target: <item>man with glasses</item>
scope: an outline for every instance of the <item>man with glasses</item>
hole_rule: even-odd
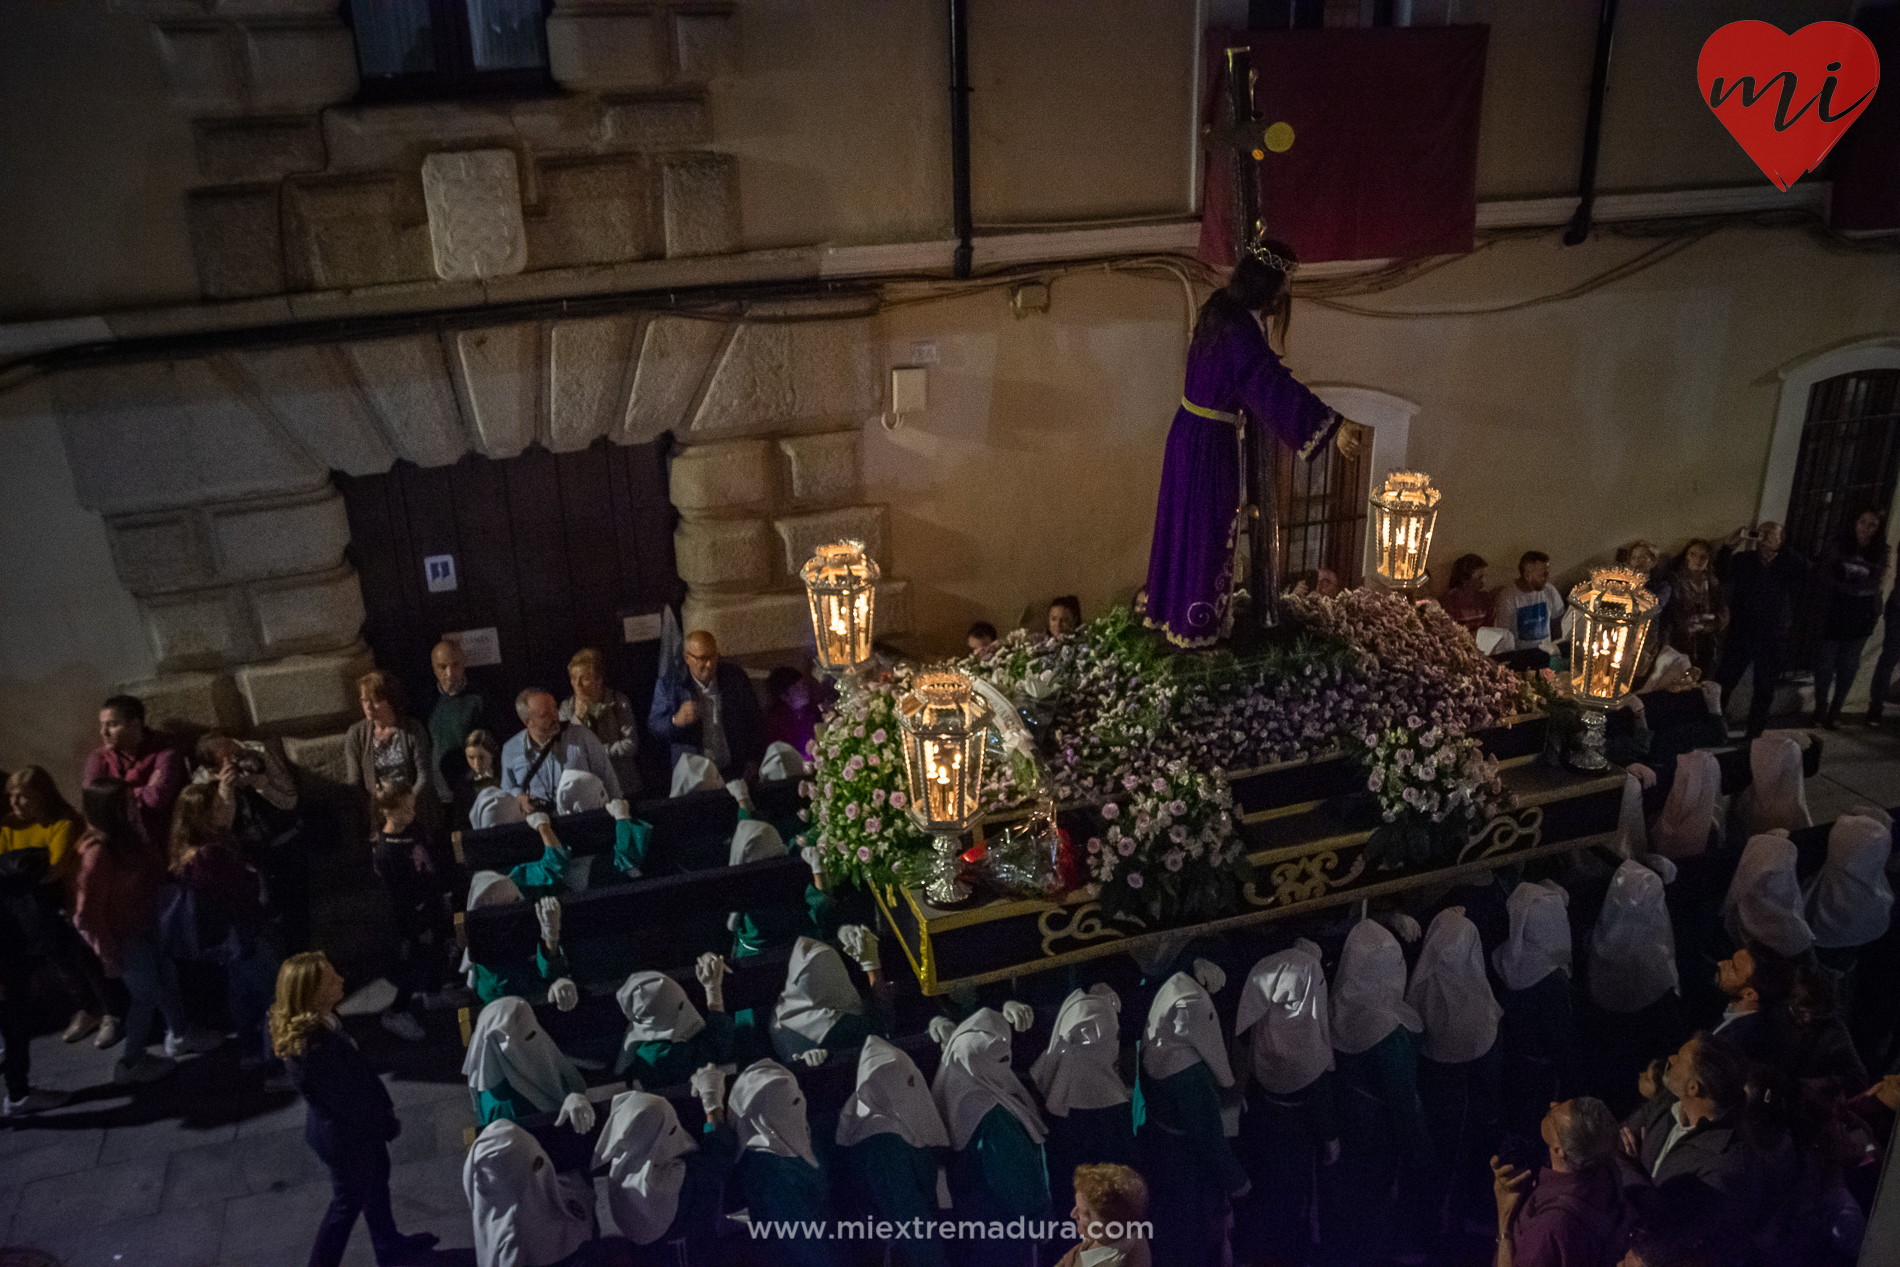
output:
[[[649,730],[671,747],[670,762],[675,766],[682,754],[701,754],[713,762],[726,779],[746,777],[755,772],[765,748],[765,729],[762,711],[749,677],[741,665],[721,659],[714,635],[702,629],[688,633],[683,647],[687,674],[670,680],[663,676],[656,689],[649,717]]]

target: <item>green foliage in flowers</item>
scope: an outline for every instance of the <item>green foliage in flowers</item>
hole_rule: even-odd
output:
[[[1495,759],[1486,756],[1476,738],[1446,735],[1437,725],[1418,729],[1406,725],[1389,727],[1358,755],[1369,768],[1367,788],[1376,796],[1383,820],[1367,842],[1367,860],[1381,869],[1443,865],[1455,860],[1474,830],[1507,805]],[[1406,721],[1420,725],[1424,720],[1415,716]]]
[[[1100,830],[1086,841],[1086,863],[1105,911],[1136,916],[1151,926],[1209,920],[1238,904],[1240,893],[1251,872],[1234,818],[1231,790],[1221,771],[1197,771],[1178,761],[1147,775],[1125,774],[1118,789],[1106,797],[1096,809]]]
[[[849,878],[856,883],[881,886],[910,882],[917,873],[915,866],[900,874],[899,864],[928,857],[932,839],[916,827],[906,810],[909,791],[894,703],[909,683],[899,682],[875,682],[845,697],[814,739],[812,780],[802,789],[812,802],[808,814],[828,874]]]

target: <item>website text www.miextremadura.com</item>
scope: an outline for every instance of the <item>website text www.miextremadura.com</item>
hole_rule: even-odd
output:
[[[1072,1220],[1015,1219],[1009,1222],[969,1220],[932,1220],[919,1218],[900,1222],[878,1220],[800,1221],[752,1221],[749,1226],[753,1239],[826,1239],[849,1240],[956,1239],[1111,1241],[1152,1239],[1152,1223],[1145,1221],[1118,1221],[1092,1222],[1080,1230]]]

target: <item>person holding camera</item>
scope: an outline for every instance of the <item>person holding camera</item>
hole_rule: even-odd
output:
[[[199,739],[194,754],[199,766],[196,782],[215,782],[230,815],[230,834],[247,862],[264,878],[266,908],[278,928],[280,947],[288,954],[307,948],[310,937],[310,872],[295,780],[276,756],[264,743],[239,741],[214,730]]]
[[[562,776],[571,770],[592,773],[605,786],[608,802],[622,799],[621,784],[605,746],[587,726],[562,720],[555,697],[548,691],[530,687],[517,696],[516,712],[525,727],[504,744],[501,755],[501,790],[515,799],[521,814],[553,813]]]
[[[1526,1156],[1521,1167],[1494,1156],[1490,1159],[1498,1217],[1497,1267],[1610,1267],[1621,1259],[1624,1230],[1623,1206],[1615,1159],[1620,1138],[1618,1121],[1602,1101],[1591,1097],[1579,1097],[1552,1105],[1540,1124],[1540,1138],[1548,1150],[1548,1166],[1534,1170],[1535,1162]]]

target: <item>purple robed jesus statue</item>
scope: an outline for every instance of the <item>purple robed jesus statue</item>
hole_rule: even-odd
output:
[[[1292,266],[1291,250],[1272,242],[1244,255],[1231,280],[1202,306],[1188,352],[1183,397],[1168,435],[1147,582],[1137,601],[1137,613],[1176,646],[1206,647],[1227,634],[1241,499],[1242,475],[1237,428],[1258,426],[1309,461],[1341,432],[1341,447],[1357,452],[1357,430],[1292,376],[1269,345],[1256,312],[1273,311],[1283,337],[1290,301],[1286,277]]]

